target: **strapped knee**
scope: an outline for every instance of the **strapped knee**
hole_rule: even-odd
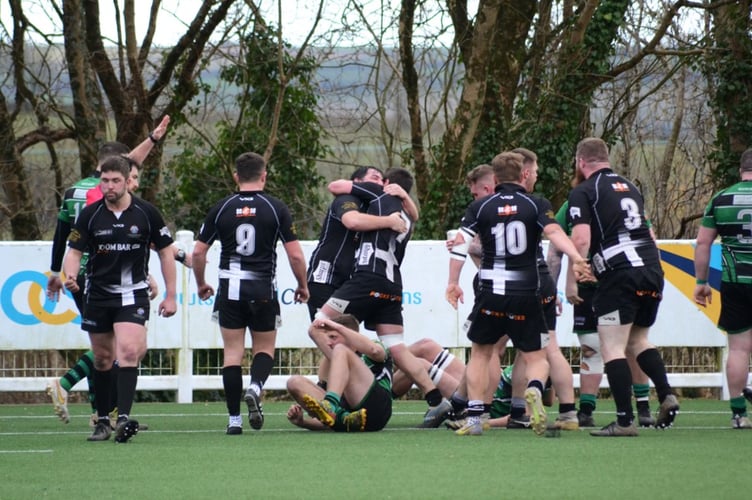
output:
[[[599,338],[597,333],[582,334],[578,336],[581,347],[581,357],[580,374],[604,374],[604,365],[601,351]]]

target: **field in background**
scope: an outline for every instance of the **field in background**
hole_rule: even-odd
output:
[[[639,438],[594,438],[584,431],[564,432],[560,438],[537,437],[530,431],[491,430],[481,437],[459,437],[445,429],[415,430],[425,408],[425,402],[395,402],[395,414],[384,432],[368,434],[317,433],[295,429],[284,418],[288,403],[265,403],[266,423],[262,431],[252,433],[246,422],[243,436],[225,436],[226,415],[223,403],[181,405],[136,403],[133,414],[151,427],[123,445],[87,442],[89,405],[71,405],[72,419],[68,426],[57,421],[48,405],[0,405],[0,469],[4,478],[0,498],[15,499],[38,497],[73,498],[225,498],[376,498],[380,499],[545,498],[748,498],[746,460],[752,441],[752,431],[730,430],[728,402],[709,400],[684,400],[675,427],[666,431],[642,430]],[[599,401],[596,421],[603,426],[613,419],[611,401]]]

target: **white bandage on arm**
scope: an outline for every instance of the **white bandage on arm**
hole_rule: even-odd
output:
[[[578,339],[581,346],[581,355],[580,374],[604,374],[604,366],[603,359],[600,347],[600,341],[597,333],[579,334]]]
[[[470,244],[474,237],[474,234],[464,227],[459,227],[459,234],[462,238],[462,243],[458,244],[456,243],[454,244],[450,253],[450,258],[456,260],[460,260],[464,261],[468,253]]]

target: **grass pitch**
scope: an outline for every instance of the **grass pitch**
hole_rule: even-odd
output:
[[[648,498],[653,499],[750,498],[745,482],[752,430],[731,430],[728,402],[709,400],[684,400],[674,427],[668,430],[642,429],[638,438],[596,438],[583,431],[562,432],[559,438],[536,437],[531,431],[494,429],[481,436],[457,436],[446,429],[416,430],[426,406],[422,401],[395,401],[394,414],[385,431],[368,434],[340,434],[299,430],[288,423],[285,417],[289,402],[269,402],[264,405],[266,421],[262,431],[252,431],[246,421],[243,436],[224,435],[227,420],[224,404],[135,404],[133,417],[150,426],[126,444],[88,442],[88,405],[71,405],[71,423],[62,425],[47,405],[0,405],[0,499],[55,498],[263,498],[348,499],[573,498]],[[595,422],[602,426],[613,420],[613,404],[600,400]]]

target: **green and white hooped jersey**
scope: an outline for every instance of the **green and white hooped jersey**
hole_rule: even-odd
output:
[[[722,258],[722,281],[727,282],[745,284],[752,284],[752,181],[742,181],[731,186],[713,196],[706,208],[701,223],[703,227],[715,229],[721,238]]]

